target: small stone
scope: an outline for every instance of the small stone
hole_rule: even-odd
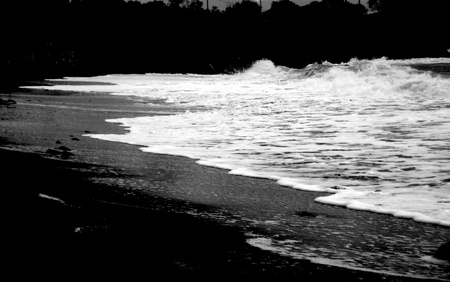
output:
[[[402,168],[403,171],[409,171],[416,170],[416,168],[414,167],[408,167],[406,168]]]
[[[346,187],[338,185],[330,187],[331,189],[338,190],[345,190],[346,188]]]
[[[295,214],[302,217],[316,217],[317,215],[313,213],[306,211],[299,211],[301,212],[296,212]]]
[[[434,257],[441,260],[445,260],[450,262],[450,241],[443,244],[443,245],[438,248],[434,255]]]
[[[65,151],[71,151],[71,149],[65,146],[59,146],[57,149],[67,152]]]
[[[59,144],[63,143],[59,140],[58,140],[54,143]]]

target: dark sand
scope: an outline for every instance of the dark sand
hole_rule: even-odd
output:
[[[81,136],[86,133],[123,133],[123,128],[103,121],[106,119],[147,115],[150,109],[143,103],[136,103],[125,98],[96,93],[87,94],[47,91],[28,91],[20,90],[11,96],[18,104],[0,106],[0,143],[2,203],[4,221],[2,229],[5,236],[3,250],[5,275],[10,272],[17,279],[31,277],[64,280],[72,278],[115,278],[161,280],[173,278],[219,281],[235,279],[241,280],[314,281],[424,281],[418,279],[366,272],[316,264],[279,255],[253,247],[246,243],[249,233],[268,232],[249,220],[266,221],[278,216],[298,218],[300,226],[295,232],[302,232],[301,224],[317,224],[317,234],[327,234],[324,239],[314,238],[318,244],[343,244],[347,240],[357,241],[361,234],[372,234],[379,240],[396,241],[396,234],[413,240],[407,246],[435,237],[434,245],[429,246],[431,252],[448,238],[448,228],[421,224],[388,216],[317,204],[313,200],[318,194],[283,188],[270,181],[230,175],[225,171],[196,165],[194,160],[179,157],[144,154],[135,146],[103,141]],[[305,231],[304,237],[320,237]],[[3,100],[9,99],[7,94],[0,94]]]

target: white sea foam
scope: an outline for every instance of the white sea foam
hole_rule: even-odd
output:
[[[375,60],[353,60],[345,64],[312,64],[301,70],[277,66],[268,60],[256,62],[249,70],[231,75],[175,75],[171,74],[115,75],[87,78],[68,78],[68,80],[109,82],[115,85],[58,85],[44,88],[78,91],[99,91],[151,100],[166,101],[158,107],[179,108],[178,114],[107,120],[129,128],[129,132],[124,135],[90,134],[94,138],[140,145],[144,152],[178,155],[196,159],[199,164],[228,169],[230,173],[276,180],[281,185],[303,190],[331,192],[331,195],[319,197],[315,201],[356,209],[384,213],[450,227],[450,80],[444,77],[416,70],[408,65],[437,63],[450,64],[450,58],[428,59],[390,60],[382,58]]]

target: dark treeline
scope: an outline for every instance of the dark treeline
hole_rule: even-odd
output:
[[[436,57],[449,56],[450,40],[448,33],[449,0],[369,0],[370,12],[362,5],[348,3],[344,0],[329,0],[317,1],[305,6],[299,6],[288,0],[273,2],[269,10],[262,12],[259,3],[245,0],[231,4],[222,12],[215,7],[208,9],[198,0],[172,0],[168,2],[156,1],[143,4],[136,1],[110,0],[23,0],[19,1],[2,1],[0,8],[2,31],[1,35],[0,62],[2,80],[11,83],[28,79],[76,75],[95,75],[109,73],[134,73],[157,72],[180,73],[216,73],[229,72],[247,67],[257,59],[268,58],[276,64],[300,68],[310,63],[323,61],[342,62],[354,58],[372,58],[384,56],[391,58],[424,57]]]

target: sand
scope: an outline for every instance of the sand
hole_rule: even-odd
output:
[[[448,229],[366,212],[361,212],[314,203],[318,193],[303,192],[281,187],[272,181],[229,175],[226,171],[197,165],[194,160],[172,156],[145,154],[136,146],[98,140],[82,136],[86,133],[125,133],[124,129],[114,124],[106,123],[105,119],[157,114],[145,104],[105,93],[77,93],[34,90],[17,90],[11,95],[16,104],[0,107],[0,147],[4,217],[6,269],[18,278],[43,277],[50,279],[81,278],[123,278],[170,279],[189,278],[216,281],[236,279],[244,280],[328,281],[335,278],[344,281],[415,281],[419,279],[367,272],[317,264],[276,254],[253,247],[247,243],[250,233],[276,232],[249,221],[267,222],[275,217],[298,218],[299,226],[296,232],[302,232],[301,224],[315,224],[314,233],[303,232],[306,239],[320,234],[341,234],[333,238],[317,239],[317,244],[341,244],[364,234],[371,234],[375,240],[413,240],[409,245],[436,237],[436,249],[448,233]],[[7,100],[9,93],[3,93],[0,98]]]

